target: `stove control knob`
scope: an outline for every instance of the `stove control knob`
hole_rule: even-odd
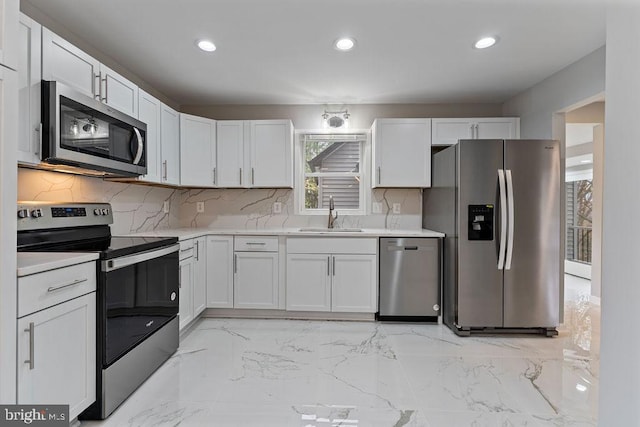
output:
[[[99,208],[95,208],[97,209],[94,209],[94,215],[99,215],[97,216],[101,215],[101,210]]]
[[[19,209],[17,212],[18,219],[19,218],[26,218],[30,216],[30,213],[28,209]]]
[[[31,211],[31,216],[34,218],[38,218],[43,217],[43,210],[41,209],[33,209],[35,210]]]

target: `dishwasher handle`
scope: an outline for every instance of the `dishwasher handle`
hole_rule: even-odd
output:
[[[388,251],[432,251],[436,249],[436,248],[428,246],[407,246],[401,245],[399,246],[387,246],[386,249]]]

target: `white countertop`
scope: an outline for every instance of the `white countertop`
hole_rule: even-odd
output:
[[[180,240],[186,240],[207,235],[270,235],[301,236],[320,236],[324,237],[328,236],[341,237],[418,237],[433,238],[444,237],[443,233],[425,229],[396,230],[386,229],[362,229],[362,231],[328,231],[324,232],[312,231],[303,231],[299,228],[257,229],[253,230],[225,228],[176,228],[174,229],[165,229],[136,233],[131,235],[139,236],[162,237],[176,237]]]
[[[87,253],[53,252],[18,252],[17,257],[17,276],[20,277],[60,268],[91,261],[97,260],[99,256],[98,252]]]

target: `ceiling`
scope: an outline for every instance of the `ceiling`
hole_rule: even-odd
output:
[[[197,0],[22,0],[70,31],[180,105],[249,104],[363,104],[382,103],[503,102],[605,44],[605,0]],[[333,48],[333,41],[344,35],[354,37],[358,43],[352,52],[339,52]],[[500,41],[491,49],[475,50],[471,45],[484,35],[497,35]],[[195,40],[209,37],[217,46],[217,52],[206,54],[195,47]]]

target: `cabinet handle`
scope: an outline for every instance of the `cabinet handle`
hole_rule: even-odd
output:
[[[242,168],[239,168],[239,175],[240,185],[242,185]]]
[[[167,173],[168,168],[167,164],[167,160],[163,161],[163,177],[161,177],[165,180],[167,180]]]
[[[88,281],[88,278],[78,279],[66,284],[55,286],[49,287],[46,292],[52,292],[63,289],[69,287],[77,285],[84,282]]]
[[[40,152],[42,145],[43,135],[42,137],[43,128],[43,124],[39,123],[35,130],[38,134],[38,138],[35,149],[34,150],[34,154],[40,157]]]
[[[330,276],[330,265],[331,265],[330,261],[331,257],[328,257],[327,260],[327,275]]]
[[[263,246],[267,244],[264,242],[246,242],[246,245],[261,245]]]
[[[333,274],[331,275],[335,276],[335,269],[336,271],[335,264],[335,255],[332,259],[333,262],[331,263],[333,264],[332,267],[332,272]]]
[[[195,260],[198,261],[199,259],[199,241],[196,241],[195,244],[196,249]]]
[[[94,75],[94,79],[92,81],[92,91],[95,99],[96,99],[100,100],[101,94],[101,88],[100,83],[102,80],[101,76],[101,72],[98,72],[100,73]],[[98,87],[96,91],[96,88],[96,78],[98,81]]]
[[[101,80],[104,82],[104,87],[105,91],[104,95],[106,95],[101,99],[103,102],[108,104],[108,85],[107,76],[105,73],[105,78]]]
[[[475,124],[475,139],[479,139],[479,125],[477,124]]]
[[[254,185],[255,183],[255,176],[254,169],[252,166],[251,171],[251,184]]]
[[[215,166],[213,169],[213,184],[216,185],[216,171],[217,173]]]
[[[29,370],[33,370],[35,366],[34,353],[35,346],[34,339],[35,334],[34,327],[35,327],[34,322],[30,322],[28,328],[23,331],[29,333],[29,359],[23,362],[29,364]]]
[[[381,180],[381,168],[379,165],[377,168],[377,183],[380,184]]]
[[[234,273],[237,273],[237,254],[234,254],[234,264],[233,269],[234,267]]]

